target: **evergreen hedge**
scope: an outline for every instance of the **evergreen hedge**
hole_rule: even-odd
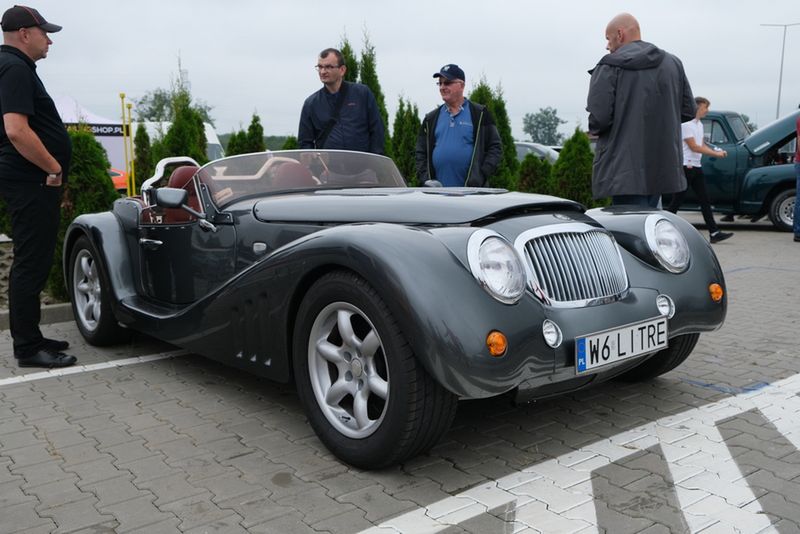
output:
[[[489,177],[488,187],[504,188],[508,190],[516,190],[519,167],[513,137],[511,133],[511,127],[502,91],[499,87],[495,92],[489,87],[485,80],[481,80],[468,97],[469,100],[486,106],[494,119],[502,142],[502,154],[501,161],[494,176]]]
[[[579,202],[588,208],[608,205],[608,199],[602,199],[595,201],[592,197],[591,183],[593,156],[587,134],[577,127],[574,134],[565,142],[557,160],[552,169],[551,178],[551,194]]]

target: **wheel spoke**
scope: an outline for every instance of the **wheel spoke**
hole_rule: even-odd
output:
[[[388,383],[382,378],[378,374],[373,374],[368,376],[366,382],[370,393],[374,394],[383,399],[387,399],[388,393]]]
[[[366,335],[361,343],[360,351],[363,357],[371,359],[375,354],[376,352],[381,346],[380,340],[376,333],[374,329]]]
[[[92,315],[91,319],[95,321],[99,321],[101,314],[101,303],[99,299],[96,299],[92,310]]]
[[[342,379],[340,379],[330,387],[326,394],[325,400],[328,405],[338,407],[343,398],[352,392],[352,388],[351,384]]]
[[[369,425],[370,421],[368,414],[368,402],[369,394],[364,388],[354,396],[354,402],[353,409],[355,418],[359,428],[361,429],[365,428]]]
[[[86,295],[91,291],[91,287],[92,287],[91,283],[85,280],[83,280],[77,284],[76,287],[79,293]]]
[[[358,346],[359,341],[353,330],[351,319],[353,312],[342,310],[337,311],[337,324],[339,332],[344,344],[354,348]]]
[[[92,321],[92,311],[94,307],[94,299],[89,299],[83,304],[82,313],[83,318],[88,321]]]
[[[345,363],[339,347],[336,346],[326,340],[317,341],[316,349],[319,355],[329,362],[338,365]]]
[[[92,267],[90,262],[90,258],[88,256],[84,256],[80,258],[80,269],[81,271],[87,279],[91,280],[92,276]]]

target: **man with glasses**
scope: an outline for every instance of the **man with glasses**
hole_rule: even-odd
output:
[[[418,180],[422,185],[428,180],[436,180],[446,187],[484,187],[489,185],[489,179],[496,171],[502,157],[502,146],[500,137],[491,114],[486,107],[470,101],[464,97],[465,81],[464,71],[456,64],[447,64],[434,74],[443,103],[424,117],[418,137],[415,155]]]
[[[61,26],[49,23],[33,8],[17,5],[4,12],[1,22],[4,43],[0,48],[0,191],[11,219],[14,258],[9,279],[9,319],[15,357],[20,367],[39,367],[52,368],[69,366],[76,362],[76,357],[61,352],[68,348],[68,342],[44,338],[40,330],[40,294],[44,287],[52,265],[60,221],[62,186],[67,177],[71,158],[71,141],[53,102],[37,74],[35,62],[46,57],[51,41],[48,34],[62,30]]]
[[[308,97],[302,107],[298,132],[298,144],[301,149],[340,149],[368,152],[384,154],[384,127],[374,95],[366,85],[348,82],[343,79],[347,69],[340,51],[332,48],[328,48],[320,52],[316,67],[323,87]]]

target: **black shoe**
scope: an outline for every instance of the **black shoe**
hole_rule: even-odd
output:
[[[46,349],[41,349],[31,355],[18,359],[18,366],[22,368],[27,367],[54,368],[68,367],[76,363],[76,357],[59,352],[53,351]]]
[[[731,232],[726,232],[718,231],[710,235],[710,243],[718,243],[727,239],[735,235]]]
[[[731,214],[727,214],[720,219],[720,221],[725,222],[733,222],[734,220],[734,216]]]
[[[59,340],[44,338],[42,344],[42,348],[52,351],[57,352],[62,352],[69,348],[69,343],[64,340]]]
[[[800,242],[800,236],[796,235],[794,237],[794,242]]]

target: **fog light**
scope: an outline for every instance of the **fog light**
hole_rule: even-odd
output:
[[[673,300],[669,296],[661,294],[657,296],[656,302],[659,313],[663,316],[665,316],[668,318],[672,318],[675,313],[675,306]]]
[[[724,291],[721,285],[716,283],[709,284],[709,291],[711,299],[715,302],[720,302],[724,295]]]
[[[557,324],[548,319],[543,322],[542,330],[545,341],[550,347],[555,348],[559,347],[563,340],[563,335],[561,330]]]
[[[506,336],[502,333],[498,331],[491,331],[486,338],[486,344],[489,350],[490,355],[497,357],[504,355],[506,353],[508,345]]]

